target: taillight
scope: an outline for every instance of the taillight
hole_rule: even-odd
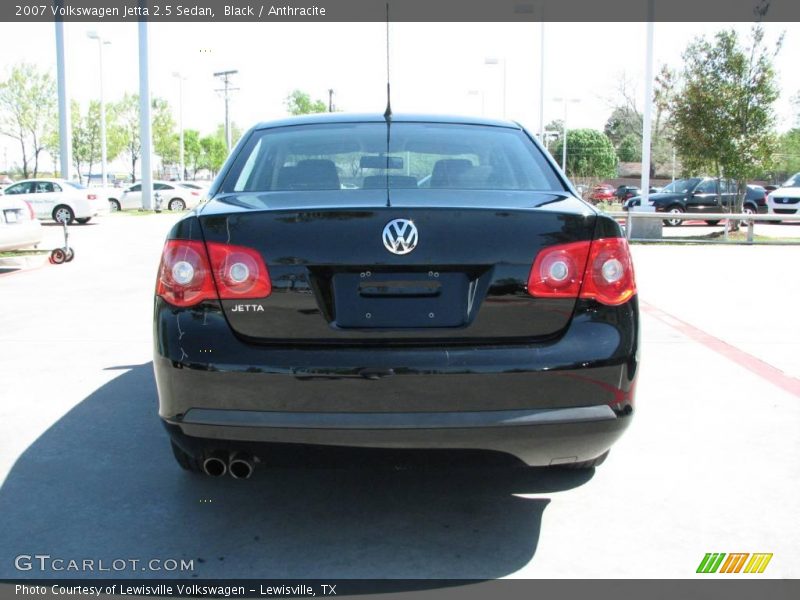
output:
[[[36,216],[32,206],[29,202],[25,201],[24,201],[27,207],[30,219],[31,220],[35,220]]]
[[[195,191],[190,191],[191,195],[195,196],[199,196],[200,195],[199,192]]]
[[[535,297],[566,298],[574,298],[578,296],[590,246],[589,241],[572,243],[549,247],[538,254],[535,260],[528,279],[528,293]]]
[[[94,194],[89,193],[91,194],[87,194],[87,199],[90,200],[96,200],[97,198],[98,197]]]
[[[636,293],[636,287],[633,266],[628,245],[625,238],[603,238],[592,242],[580,295],[581,298],[594,299],[603,304],[615,306],[625,303]]]
[[[159,269],[156,294],[175,306],[188,307],[209,299],[250,299],[267,297],[271,292],[271,283],[266,265],[260,255],[252,249],[214,242],[209,243],[207,248],[201,241],[169,240],[165,244]]]
[[[263,298],[269,296],[271,292],[271,282],[267,268],[260,254],[256,251],[249,248],[214,242],[209,242],[207,246],[220,299],[246,299]]]
[[[576,298],[593,299],[603,304],[616,306],[627,302],[636,292],[633,268],[627,241],[623,238],[603,238],[592,242],[586,241],[552,246],[541,251],[535,260],[528,279],[528,293],[535,297],[558,298]]]

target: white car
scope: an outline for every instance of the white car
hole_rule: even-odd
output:
[[[798,173],[782,184],[782,186],[769,194],[767,199],[768,209],[770,214],[775,214],[794,215],[800,213],[800,173]]]
[[[0,196],[0,251],[16,250],[38,245],[42,240],[42,232],[41,223],[36,217],[30,204],[14,196]]]
[[[162,208],[174,211],[180,211],[194,208],[200,201],[204,193],[202,190],[185,187],[182,182],[153,181],[154,192],[160,195],[162,203]],[[142,203],[141,183],[137,183],[123,191],[115,206],[113,198],[108,198],[113,210],[139,209],[143,208]]]
[[[60,179],[31,179],[18,182],[6,188],[2,193],[6,196],[14,196],[30,204],[33,208],[36,217],[40,219],[49,219],[70,224],[75,221],[81,224],[87,223],[94,217],[107,214],[109,210],[108,205],[103,196],[86,188],[81,184]]]

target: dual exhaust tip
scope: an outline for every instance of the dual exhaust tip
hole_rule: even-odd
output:
[[[203,460],[203,470],[206,475],[213,477],[221,477],[228,473],[235,479],[249,479],[252,475],[255,467],[254,458],[245,453],[235,452],[229,454],[221,451],[215,451]]]

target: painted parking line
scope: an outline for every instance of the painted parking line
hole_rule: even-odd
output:
[[[800,398],[800,380],[789,375],[751,354],[744,351],[646,302],[640,302],[640,306],[645,313],[668,325],[694,341],[721,355],[785,391]]]

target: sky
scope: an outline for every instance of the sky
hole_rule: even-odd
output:
[[[335,89],[335,107],[348,112],[383,112],[386,102],[386,32],[384,23],[159,23],[149,25],[151,94],[169,100],[178,122],[179,81],[172,73],[183,75],[183,126],[210,134],[224,119],[224,104],[213,72],[236,69],[231,106],[232,120],[242,127],[286,115],[283,99],[295,88],[327,102],[329,88]],[[392,103],[394,112],[448,113],[502,117],[505,88],[505,116],[537,132],[539,124],[541,26],[537,23],[393,23],[390,28]],[[646,31],[645,23],[549,23],[545,25],[544,123],[564,117],[564,105],[553,98],[566,97],[580,100],[569,104],[567,116],[569,128],[602,128],[619,96],[619,81],[627,76],[643,105]],[[65,25],[68,95],[84,106],[99,95],[98,43],[86,36],[92,29],[112,43],[104,47],[104,86],[106,102],[118,100],[126,92],[138,92],[138,27],[132,23],[69,23]],[[25,60],[55,73],[55,40],[53,23],[0,24],[0,78],[4,79],[14,64]],[[775,61],[781,95],[776,105],[779,132],[795,125],[790,98],[800,91],[800,70],[796,67],[800,49],[800,23],[767,23],[765,27],[769,41],[785,33],[783,48]],[[702,23],[656,23],[654,27],[654,65],[680,66],[682,52],[696,35],[710,36],[723,27],[735,27],[746,36],[750,24]],[[0,169],[18,160],[18,142],[0,135]],[[486,64],[486,58],[497,59],[495,64]]]

